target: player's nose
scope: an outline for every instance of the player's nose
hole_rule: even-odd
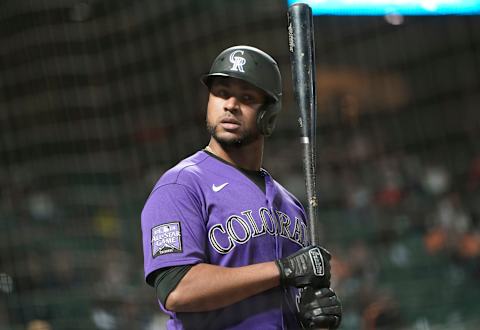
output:
[[[224,109],[227,111],[235,111],[239,109],[240,107],[240,102],[236,96],[231,96],[225,100],[224,105]]]

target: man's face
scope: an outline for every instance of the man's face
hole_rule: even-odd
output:
[[[266,102],[266,96],[264,92],[257,88],[239,79],[224,77],[216,77],[211,85],[207,109],[207,129],[212,136],[218,143],[224,147],[230,147],[247,145],[259,139],[261,135],[258,130],[256,122],[258,109]]]

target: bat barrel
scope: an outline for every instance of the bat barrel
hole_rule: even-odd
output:
[[[292,69],[293,88],[295,97],[302,117],[310,121],[305,125],[301,125],[301,131],[302,137],[313,137],[314,128],[312,119],[317,117],[311,117],[317,112],[309,112],[316,107],[315,64],[313,18],[311,8],[307,5],[300,2],[289,7],[288,14],[288,20],[289,46]]]

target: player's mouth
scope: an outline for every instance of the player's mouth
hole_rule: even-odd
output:
[[[226,130],[234,130],[240,127],[240,122],[234,118],[228,117],[230,118],[225,118],[220,121],[220,125]]]

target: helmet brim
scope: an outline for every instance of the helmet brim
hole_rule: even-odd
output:
[[[216,73],[211,73],[203,75],[201,78],[201,80],[205,86],[206,86],[210,89],[211,88],[211,84],[214,78],[219,77],[235,78],[244,81],[253,86],[264,92],[265,94],[275,102],[278,102],[279,100],[278,96],[273,94],[261,87],[256,84],[252,81],[247,79],[245,79],[245,75],[240,73],[236,74],[235,72],[230,72],[226,73],[220,72],[214,72]]]

